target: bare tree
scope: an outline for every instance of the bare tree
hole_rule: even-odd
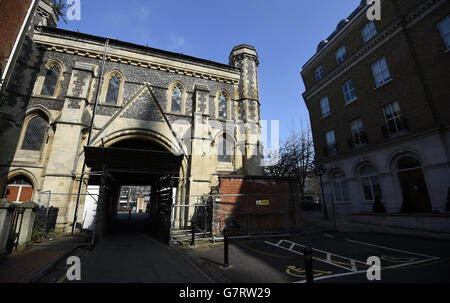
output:
[[[273,150],[269,152],[272,162],[265,167],[265,171],[268,176],[281,177],[293,177],[298,179],[300,188],[300,193],[303,194],[307,180],[307,179],[312,173],[314,154],[313,142],[310,128],[304,128],[302,123],[298,129],[293,125],[287,138],[282,141],[278,150]]]

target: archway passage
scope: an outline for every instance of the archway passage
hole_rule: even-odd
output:
[[[175,155],[156,143],[143,139],[128,139],[116,143],[109,147],[85,147],[86,165],[92,169],[89,179],[89,186],[95,185],[99,186],[99,205],[97,209],[96,230],[100,236],[106,231],[117,230],[129,230],[147,228],[154,232],[158,233],[158,237],[162,239],[168,238],[172,200],[172,192],[178,185],[178,177],[183,157],[182,155]],[[144,214],[139,214],[138,220],[129,220],[137,224],[133,226],[127,223],[128,217],[123,214],[118,215],[121,186],[149,186],[151,190],[151,196],[148,211]],[[144,225],[142,218],[148,218]]]
[[[406,213],[427,213],[432,211],[431,203],[428,192],[423,170],[419,161],[413,157],[407,156],[400,159],[398,163],[398,174],[403,195],[403,200],[401,212]]]
[[[23,202],[28,201],[32,199],[34,189],[32,183],[29,179],[22,175],[13,178],[9,181],[5,191],[5,198],[12,202]]]

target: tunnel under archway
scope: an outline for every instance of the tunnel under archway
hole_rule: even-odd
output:
[[[149,223],[144,225],[149,231],[157,234],[160,239],[168,239],[169,237],[171,211],[173,190],[177,188],[183,155],[175,155],[160,144],[146,138],[132,138],[118,141],[108,147],[102,146],[98,147],[86,146],[85,150],[86,164],[91,170],[89,178],[89,186],[95,185],[99,186],[99,196],[96,217],[95,229],[98,237],[102,236],[105,232],[124,227],[117,218],[121,186],[151,186],[150,201],[147,214]]]

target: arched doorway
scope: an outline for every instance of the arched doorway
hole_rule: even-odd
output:
[[[403,198],[401,210],[402,213],[426,213],[432,211],[431,202],[429,196],[422,166],[420,162],[415,158],[411,156],[405,156],[400,158],[397,164],[398,175],[403,195]]]
[[[31,181],[26,177],[22,175],[13,178],[9,181],[5,191],[4,197],[8,200],[12,202],[23,202],[28,201],[32,199],[34,189]]]
[[[96,209],[97,222],[104,222],[98,228],[113,231],[122,231],[127,229],[133,231],[147,229],[147,221],[151,222],[150,229],[155,230],[163,238],[167,237],[170,220],[172,201],[172,189],[178,186],[179,175],[182,164],[183,155],[175,155],[164,145],[151,137],[139,136],[122,137],[121,140],[107,141],[105,145],[98,147],[89,146],[85,148],[86,164],[91,170],[89,180],[89,187],[97,186],[99,193],[99,203],[101,207]],[[138,220],[129,220],[130,216],[128,212],[124,212],[120,205],[123,187],[143,188],[150,197],[146,213],[136,214],[135,218],[146,219],[139,221],[144,224],[137,225],[133,224]],[[136,201],[129,201],[133,207]]]

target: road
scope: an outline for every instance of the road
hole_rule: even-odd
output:
[[[72,283],[76,282],[87,283],[208,283],[212,282],[203,273],[178,253],[167,245],[149,236],[145,231],[145,222],[147,218],[145,214],[132,214],[132,223],[128,223],[128,214],[118,214],[118,220],[116,226],[116,230],[105,235],[94,249],[86,254],[81,261],[81,281],[69,281],[65,278],[66,264],[61,262],[52,273],[43,278],[40,282],[57,282]]]

